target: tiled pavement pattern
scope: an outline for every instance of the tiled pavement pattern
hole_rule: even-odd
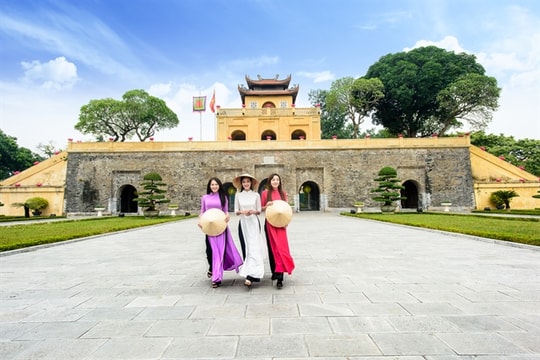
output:
[[[295,215],[289,227],[290,245],[297,267],[291,277],[286,276],[283,290],[278,290],[268,276],[249,291],[235,272],[227,272],[222,288],[212,289],[206,275],[203,237],[194,219],[77,241],[31,251],[0,255],[0,359],[273,359],[452,360],[456,359],[513,360],[540,359],[540,249],[507,245],[470,237],[343,217],[335,213],[302,212]],[[237,219],[233,217],[231,226],[236,237]]]

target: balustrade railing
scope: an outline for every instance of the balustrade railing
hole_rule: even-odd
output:
[[[217,116],[251,116],[255,117],[274,116],[314,116],[318,114],[320,108],[258,108],[254,109],[248,108],[244,108],[240,109],[236,108],[221,108],[217,110]]]

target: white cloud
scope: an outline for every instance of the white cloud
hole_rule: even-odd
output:
[[[73,128],[78,120],[80,107],[88,101],[86,96],[74,93],[74,91],[54,91],[38,86],[22,86],[15,84],[0,82],[0,127],[6,134],[16,137],[18,145],[39,153],[35,147],[40,143],[47,143],[51,141],[61,148],[65,148],[68,138],[73,138],[77,140],[92,140],[91,136],[83,135]]]
[[[497,134],[501,133],[512,134],[517,138],[540,138],[540,107],[539,103],[540,95],[540,31],[530,27],[528,32],[523,31],[522,26],[515,26],[514,29],[522,29],[512,34],[512,41],[502,41],[498,39],[497,43],[482,44],[486,50],[477,49],[477,53],[464,49],[459,43],[458,39],[453,36],[447,36],[439,41],[420,40],[411,48],[403,49],[409,51],[415,48],[432,45],[457,53],[464,52],[475,55],[478,61],[486,70],[486,75],[496,77],[499,86],[502,90],[499,100],[500,107],[493,115],[493,120],[486,131]],[[521,15],[514,18],[524,21]]]
[[[209,101],[215,89],[216,105],[225,108],[238,108],[240,102],[238,93],[231,91],[224,83],[216,82],[212,86],[202,89],[193,84],[187,83],[181,83],[155,84],[151,86],[148,91],[150,95],[158,97],[165,101],[168,107],[177,114],[180,123],[177,128],[168,130],[163,130],[156,134],[155,139],[159,141],[186,141],[190,136],[197,140],[215,140],[215,122],[214,115],[209,108]],[[193,105],[192,101],[194,96],[206,96],[206,111],[201,113],[197,112],[193,112]]]
[[[122,38],[99,19],[91,14],[80,10],[75,6],[63,4],[62,11],[42,10],[25,16],[18,14],[0,14],[0,30],[4,31],[19,39],[22,47],[31,42],[35,47],[44,51],[65,55],[81,64],[94,68],[104,74],[112,74],[119,75],[126,79],[140,79],[144,74],[144,70],[140,70],[141,65],[138,56]],[[161,58],[160,54],[155,52],[150,46],[133,39],[139,48],[144,49],[145,54],[154,58]],[[47,86],[54,87],[58,85],[54,81]]]
[[[320,72],[298,72],[298,76],[302,76],[313,80],[313,83],[317,83],[329,81],[333,81],[335,78],[335,74],[329,71],[324,71]]]
[[[167,95],[171,92],[172,88],[172,83],[170,82],[168,83],[160,83],[151,85],[149,89],[148,88],[148,93],[152,95],[153,96],[161,98]]]
[[[67,61],[65,57],[59,57],[55,59],[43,64],[36,60],[31,62],[22,62],[21,65],[24,70],[24,76],[23,81],[31,83],[40,83],[42,87],[56,89],[70,89],[74,83],[78,80],[77,73],[77,69],[74,63]]]
[[[527,66],[520,61],[517,54],[513,53],[488,53],[482,52],[477,54],[477,61],[496,75],[501,75],[508,71],[521,71],[526,70]]]
[[[442,40],[438,41],[422,40],[416,42],[412,48],[404,48],[404,51],[408,52],[409,51],[417,48],[429,46],[436,46],[440,48],[445,49],[449,51],[453,51],[456,53],[468,52],[461,47],[457,38],[453,36],[445,36]]]

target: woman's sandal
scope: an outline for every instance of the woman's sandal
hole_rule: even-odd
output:
[[[220,285],[220,283],[216,282],[212,282],[212,288],[218,288]]]
[[[283,284],[282,279],[278,279],[277,282],[278,283],[276,285],[278,289],[282,289],[283,288]]]
[[[212,277],[212,272],[211,271],[207,271],[207,277],[210,278]]]
[[[244,283],[244,285],[248,287],[248,288],[251,287],[252,283],[249,279],[246,279]]]

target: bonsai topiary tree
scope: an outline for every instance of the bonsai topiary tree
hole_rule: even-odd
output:
[[[157,211],[157,204],[168,203],[171,201],[165,197],[166,190],[161,187],[168,185],[162,182],[162,178],[157,172],[151,172],[144,175],[143,180],[141,184],[143,191],[137,193],[137,198],[132,200],[135,201],[139,204],[140,207],[144,208],[144,211]]]
[[[47,208],[49,204],[48,200],[42,197],[33,197],[28,199],[27,199],[24,205],[32,211],[34,215],[40,215],[43,209]]]
[[[505,208],[506,209],[510,209],[510,202],[513,197],[519,197],[519,194],[512,190],[501,190],[493,192],[490,196],[490,201],[498,208],[502,207],[503,203]]]
[[[396,207],[395,201],[407,198],[402,196],[401,195],[400,190],[405,188],[400,184],[401,180],[397,178],[397,171],[391,167],[384,167],[378,172],[378,177],[373,180],[379,183],[378,188],[371,189],[371,192],[374,193],[373,200],[381,203],[381,210],[384,212],[393,212]]]

